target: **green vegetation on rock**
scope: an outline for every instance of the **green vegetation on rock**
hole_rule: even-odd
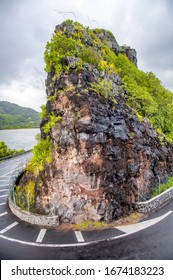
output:
[[[108,74],[114,73],[120,75],[123,84],[122,86],[126,91],[126,97],[128,105],[133,109],[141,121],[145,117],[149,119],[150,124],[156,129],[158,133],[162,135],[169,141],[173,142],[173,94],[163,86],[161,82],[152,72],[146,73],[138,69],[128,58],[125,54],[120,53],[117,55],[109,46],[108,42],[100,39],[100,34],[107,34],[113,41],[114,37],[113,34],[103,29],[99,29],[91,30],[76,22],[68,20],[62,24],[65,28],[65,32],[62,32],[59,28],[53,35],[51,41],[47,43],[45,54],[46,71],[48,72],[54,69],[54,79],[56,79],[61,73],[69,70],[70,66],[65,64],[64,61],[67,57],[72,57],[76,59],[74,70],[78,71],[82,69],[86,63],[95,68]],[[94,90],[98,89],[98,93],[101,93],[106,99],[109,95],[107,92],[109,88],[107,85],[105,91],[102,90],[104,82],[104,78],[103,81],[99,80],[97,85],[91,84]]]
[[[117,57],[115,65],[118,73],[122,77],[123,87],[127,90],[128,94],[127,97],[130,108],[131,107],[143,117],[147,117],[152,125],[156,128],[158,132],[164,134],[167,140],[173,141],[173,96],[172,92],[165,88],[162,84],[160,80],[151,72],[145,73],[137,68],[125,55],[119,54]]]
[[[62,117],[60,115],[56,116],[55,115],[53,112],[50,116],[49,114],[49,119],[47,123],[44,125],[42,129],[43,129],[44,133],[50,133],[51,129],[55,126],[56,126],[58,122],[62,120]]]
[[[45,168],[46,163],[51,163],[52,161],[52,145],[49,137],[45,138],[47,139],[39,139],[38,137],[38,142],[36,146],[34,147],[33,152],[33,156],[32,158],[27,165],[27,171],[31,171],[35,174],[37,174],[40,172],[38,171],[43,171]]]
[[[104,98],[111,97],[112,93],[111,95],[113,89],[112,85],[113,84],[105,79],[99,79],[98,83],[91,83],[91,87],[93,91],[94,91],[102,96],[106,97]]]

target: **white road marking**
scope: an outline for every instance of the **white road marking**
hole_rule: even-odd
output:
[[[4,202],[5,203],[0,203],[0,206],[7,204]]]
[[[0,198],[7,197],[9,195],[7,194],[5,195],[1,195]]]
[[[4,239],[5,240],[21,244],[33,246],[38,247],[58,248],[71,247],[75,247],[86,246],[100,243],[101,242],[110,241],[118,239],[123,238],[129,235],[131,233],[126,233],[118,236],[114,236],[110,238],[106,238],[101,240],[92,241],[81,243],[63,244],[48,244],[32,242],[24,241],[20,240],[5,236],[0,234],[0,238]],[[169,212],[164,215],[163,215],[158,218],[152,219],[153,221],[154,219],[156,224],[158,222],[165,218],[173,212],[173,211],[169,211]],[[121,229],[122,230],[127,226],[122,226]],[[159,218],[159,221],[158,220]]]
[[[0,189],[0,192],[8,191],[10,189]]]
[[[3,182],[7,183],[10,179],[11,178],[7,178],[5,179],[0,179],[0,182],[4,183]]]
[[[0,171],[5,169],[8,168],[9,168],[9,166],[4,166],[6,167],[0,168]],[[12,167],[13,165],[16,166],[16,163],[12,164],[10,164],[10,167]]]
[[[15,222],[13,223],[2,230],[1,229],[0,234],[3,234],[9,230],[19,224],[17,223],[19,222]]]
[[[75,231],[75,234],[78,242],[85,242],[82,234],[80,231]]]
[[[128,225],[124,226],[115,227],[115,228],[120,230],[126,233],[127,234],[131,234],[138,231],[142,230],[151,226],[159,222],[163,219],[165,218],[173,212],[173,211],[170,211],[165,214],[159,217],[148,220],[135,224]]]
[[[5,215],[9,213],[8,212],[4,212],[0,214],[0,218],[1,217]]]
[[[41,229],[38,236],[36,240],[36,243],[41,243],[44,237],[47,230],[45,229]]]
[[[13,171],[14,170],[11,171],[6,173],[0,176],[0,178],[5,177],[7,175],[12,173]]]

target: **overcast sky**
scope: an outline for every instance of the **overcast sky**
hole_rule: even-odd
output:
[[[40,105],[46,102],[44,84],[45,77],[43,55],[46,43],[50,39],[56,25],[68,18],[79,21],[86,26],[104,28],[111,30],[115,36],[119,45],[129,45],[137,50],[138,62],[138,67],[145,71],[153,71],[168,89],[173,90],[173,0],[69,0],[0,0],[0,100],[6,100],[24,106],[40,110]]]

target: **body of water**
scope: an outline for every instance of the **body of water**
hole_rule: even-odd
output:
[[[2,141],[6,143],[10,149],[14,149],[21,150],[19,149],[29,150],[33,148],[36,145],[37,141],[36,142],[35,137],[39,132],[40,134],[40,130],[39,128],[35,128],[33,129],[24,129],[4,130],[0,130],[0,141]]]

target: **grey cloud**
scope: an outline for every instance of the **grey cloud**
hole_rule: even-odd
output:
[[[35,88],[39,87],[39,76],[37,72],[44,73],[43,55],[46,43],[50,38],[56,24],[64,20],[63,15],[57,13],[55,9],[61,11],[73,11],[81,22],[86,25],[89,25],[89,17],[94,28],[98,23],[98,27],[103,27],[112,31],[120,44],[126,44],[137,49],[138,54],[139,64],[147,71],[152,71],[159,75],[160,79],[164,78],[164,84],[173,88],[173,80],[170,73],[173,71],[173,54],[172,50],[173,42],[173,22],[172,18],[173,12],[173,1],[169,0],[139,0],[94,0],[70,0],[37,0],[17,0],[13,1],[9,0],[0,0],[0,18],[1,22],[0,29],[1,42],[0,49],[0,85],[8,85],[11,81],[20,79],[22,75],[31,76],[31,81],[38,81],[32,83]],[[69,17],[74,20],[74,15],[67,14],[65,18]]]
[[[0,72],[0,83],[10,83],[10,81],[14,79],[18,79],[20,74],[24,71],[24,66],[26,72],[26,63],[28,68],[36,66],[32,64],[37,60],[37,66],[40,70],[44,71],[43,59],[43,55],[46,42],[50,36],[49,31],[49,25],[46,18],[46,7],[41,10],[41,6],[39,6],[37,1],[6,1],[0,1],[1,24],[0,28],[1,38],[1,44],[0,59],[1,63]]]
[[[135,0],[131,6],[132,7],[126,10],[127,14],[123,16],[125,20],[129,17],[129,21],[122,22],[123,32],[124,34],[122,35],[124,40],[133,47],[137,49],[138,57],[139,61],[143,61],[142,65],[146,71],[153,71],[162,81],[162,77],[165,79],[164,84],[169,87],[173,88],[173,80],[165,76],[165,72],[173,68],[173,54],[172,50],[173,42],[173,22],[172,18],[173,14],[173,1],[149,0],[141,1]],[[130,9],[131,14],[128,13]]]

